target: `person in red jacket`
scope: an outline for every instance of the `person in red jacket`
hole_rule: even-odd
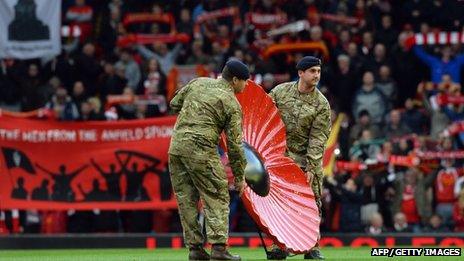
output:
[[[454,159],[443,159],[441,165],[441,169],[438,171],[435,182],[435,200],[437,204],[435,209],[436,213],[442,217],[445,224],[449,225],[452,218],[453,205],[456,201],[454,190],[455,184],[459,176],[458,170],[454,166]]]
[[[67,9],[65,16],[65,21],[72,25],[78,26],[81,30],[81,34],[80,38],[81,42],[92,34],[93,27],[92,23],[93,15],[93,8],[89,5],[87,5],[85,0],[75,0],[75,4]]]

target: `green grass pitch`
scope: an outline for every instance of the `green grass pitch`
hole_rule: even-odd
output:
[[[0,250],[0,260],[3,261],[94,261],[139,261],[170,260],[187,260],[187,250],[159,249],[150,250],[146,249],[83,249],[79,250]],[[391,258],[385,257],[370,257],[371,247],[351,248],[352,247],[335,248],[323,248],[323,253],[327,260],[421,260],[439,260],[443,261],[454,260],[464,260],[464,257],[395,257]],[[240,254],[243,260],[266,260],[264,252],[262,248],[251,249],[247,248],[231,248],[231,253]],[[289,260],[303,260],[302,254],[297,256],[286,258]]]

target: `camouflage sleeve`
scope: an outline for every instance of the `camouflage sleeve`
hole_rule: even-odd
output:
[[[270,91],[268,95],[270,96],[276,106],[277,106],[277,102],[279,97],[277,96],[280,96],[279,93],[282,93],[283,87],[283,86],[288,83],[283,83],[276,86]]]
[[[309,144],[307,150],[307,162],[306,171],[309,171],[318,176],[322,176],[322,161],[323,155],[326,145],[331,129],[331,117],[330,106],[326,100],[322,107],[318,112],[312,124],[309,136]]]
[[[178,113],[181,111],[183,104],[184,100],[192,85],[196,80],[195,79],[189,82],[189,83],[179,90],[176,93],[173,99],[171,100],[170,105],[172,112],[177,113]]]
[[[231,168],[235,178],[236,183],[244,179],[244,170],[246,166],[246,160],[242,144],[242,113],[237,103],[237,106],[233,106],[230,110],[229,116],[225,126],[225,131],[227,138],[227,142],[228,154]]]

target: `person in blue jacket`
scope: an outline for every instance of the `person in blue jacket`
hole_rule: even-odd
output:
[[[461,67],[464,63],[464,54],[457,55],[453,60],[451,47],[447,46],[442,49],[442,55],[441,59],[426,52],[420,47],[416,45],[412,48],[417,57],[423,62],[428,65],[431,71],[431,81],[435,83],[440,83],[442,78],[442,74],[448,74],[452,77],[453,82],[460,83],[460,75]]]

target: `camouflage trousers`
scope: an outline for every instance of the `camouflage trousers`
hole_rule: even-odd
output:
[[[197,219],[198,213],[198,203],[200,199],[203,203],[205,215],[205,221],[207,241],[212,244],[226,244],[228,236],[229,200],[228,184],[225,171],[218,157],[213,159],[196,159],[186,156],[173,155],[169,154],[169,165],[172,184],[177,200],[181,222],[183,229],[185,245],[188,247],[204,243],[204,236],[202,232],[202,228]]]

